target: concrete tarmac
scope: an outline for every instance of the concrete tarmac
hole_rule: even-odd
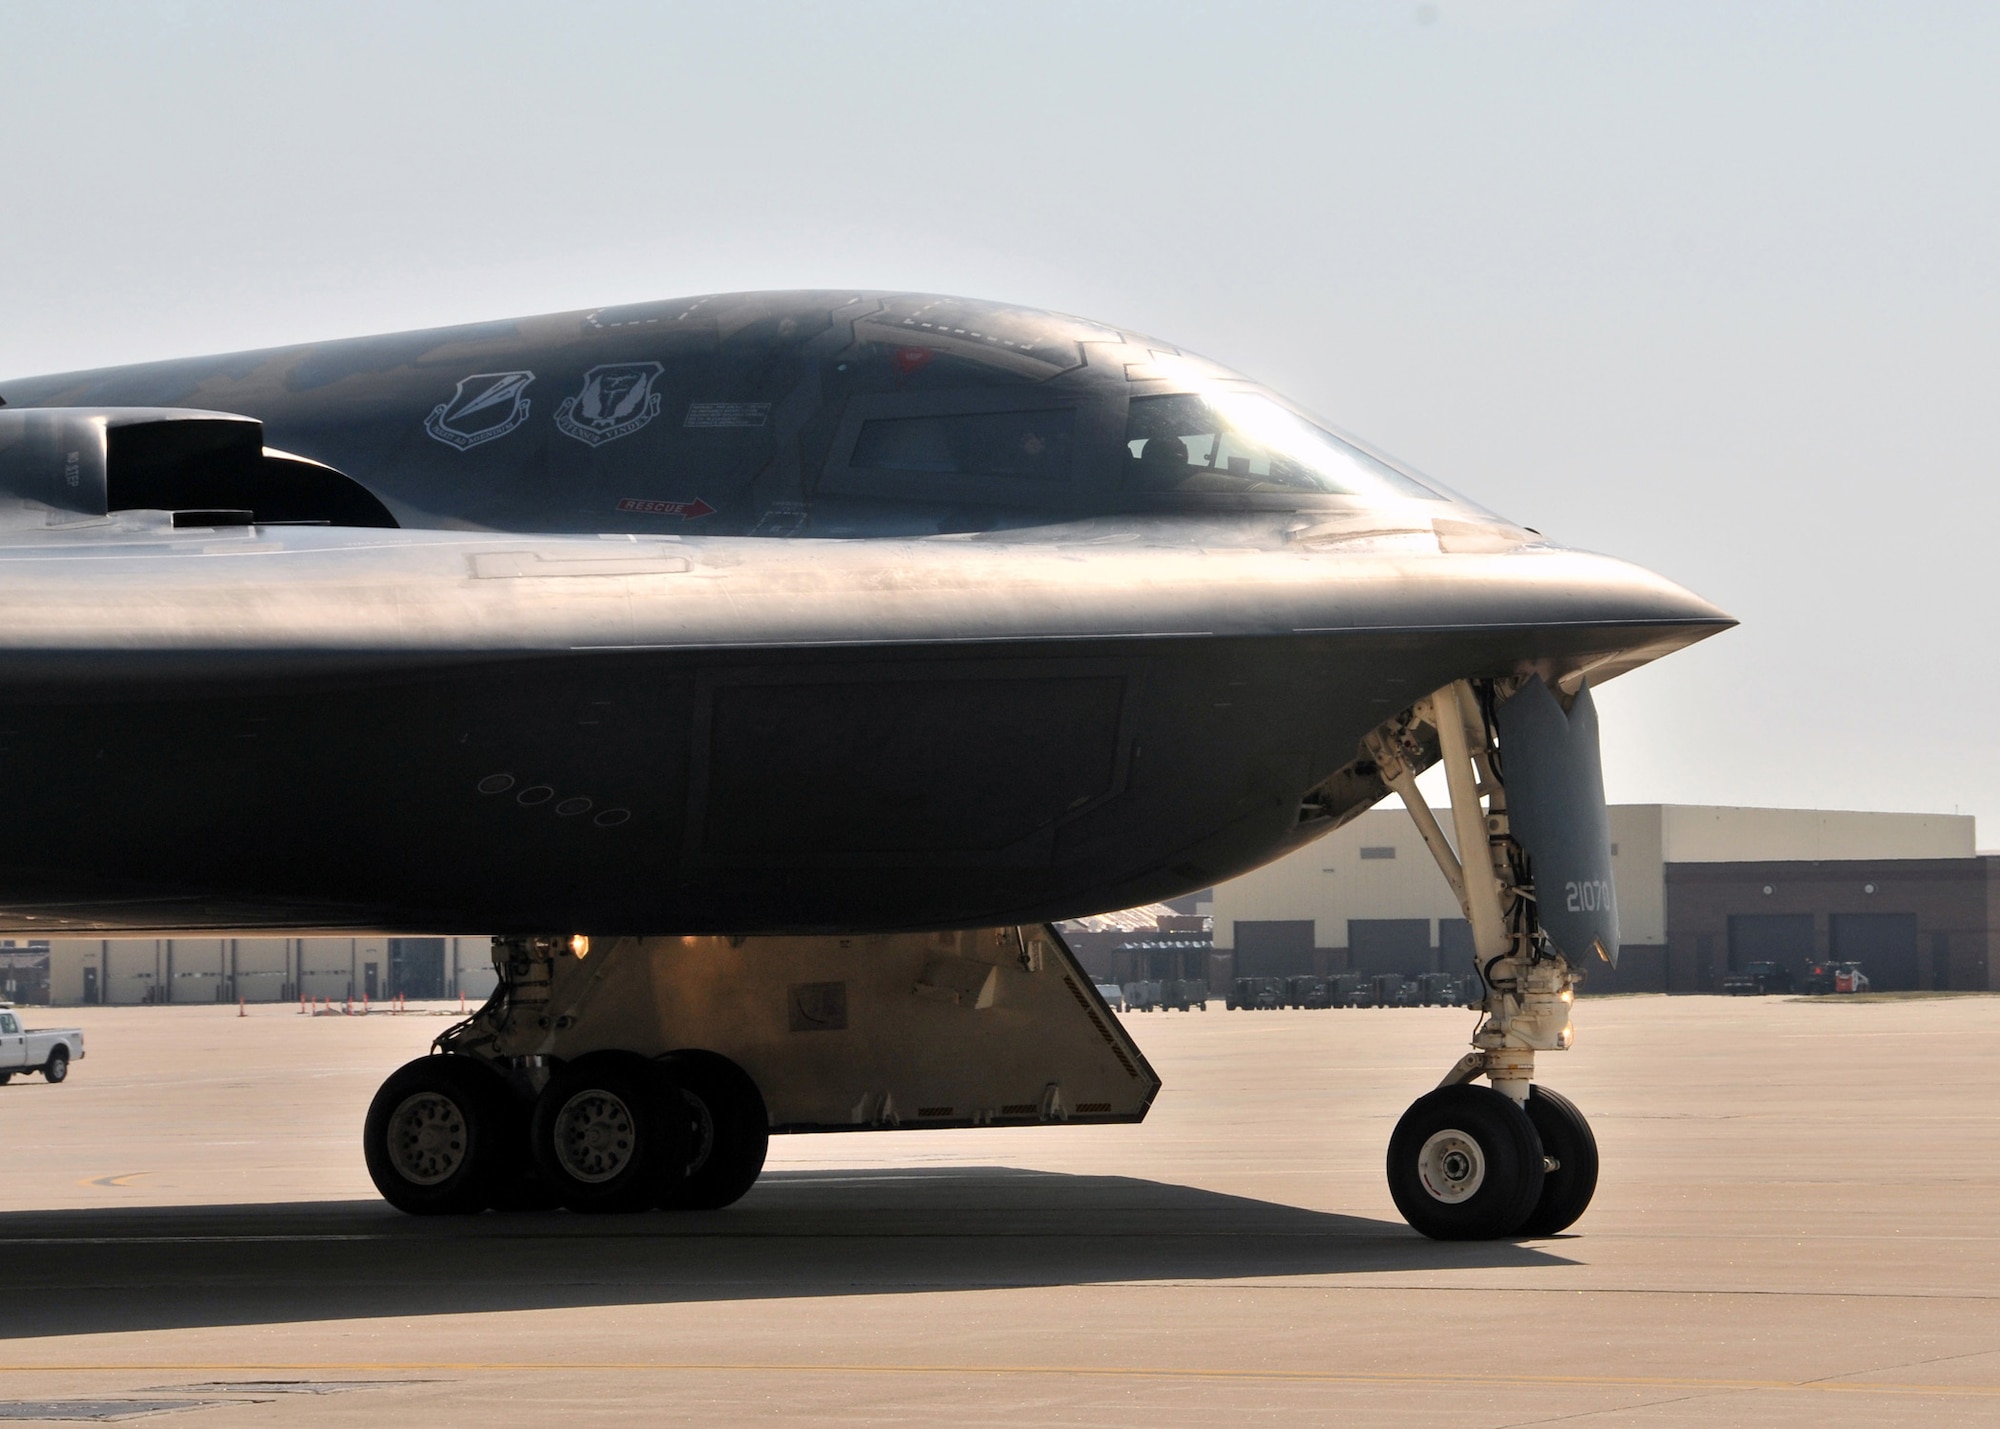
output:
[[[0,1419],[161,1414],[160,1423],[227,1426],[874,1423],[1032,1426],[1274,1424],[1991,1425],[2000,1421],[2000,997],[1885,1002],[1615,998],[1580,1003],[1578,1049],[1546,1059],[1546,1078],[1591,1117],[1605,1160],[1597,1202],[1570,1235],[1520,1244],[1436,1245],[1403,1227],[1385,1192],[1381,1159],[1393,1121],[1462,1051],[1470,1013],[1431,1009],[1127,1015],[1167,1087],[1143,1127],[931,1131],[777,1139],[766,1178],[737,1208],[695,1216],[404,1218],[374,1198],[358,1149],[362,1113],[381,1078],[448,1024],[441,1016],[301,1017],[291,1008],[28,1009],[29,1025],[84,1025],[90,1053],[61,1087],[29,1077],[0,1088]]]

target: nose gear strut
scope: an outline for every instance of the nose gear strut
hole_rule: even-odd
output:
[[[1497,712],[1527,681],[1455,681],[1433,693],[1363,741],[1384,783],[1399,795],[1457,899],[1470,927],[1484,995],[1472,1048],[1406,1116],[1391,1144],[1389,1176],[1399,1206],[1416,1229],[1444,1239],[1512,1236],[1528,1225],[1545,1235],[1581,1215],[1596,1177],[1596,1148],[1574,1107],[1561,1103],[1581,1131],[1560,1137],[1573,1165],[1549,1167],[1535,1125],[1549,1114],[1539,1100],[1531,1109],[1537,1053],[1568,1050],[1575,1036],[1570,1012],[1582,974],[1543,929],[1533,866],[1510,821]],[[1428,761],[1431,730],[1450,792],[1451,839],[1417,785],[1416,774]],[[1556,1182],[1560,1169],[1564,1217],[1543,1210],[1546,1186],[1529,1195],[1529,1183]],[[1485,1168],[1480,1178],[1450,1175],[1451,1170],[1478,1160]],[[1440,1156],[1439,1147],[1451,1147],[1463,1161]],[[1492,1090],[1468,1085],[1484,1075]],[[1589,776],[1598,780],[1593,746]],[[1439,1093],[1461,1088],[1451,1100]]]

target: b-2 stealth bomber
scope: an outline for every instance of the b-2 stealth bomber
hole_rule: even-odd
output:
[[[1156,339],[1053,313],[942,297],[839,292],[732,294],[0,383],[0,742],[10,801],[0,832],[0,928],[17,933],[498,929],[494,999],[383,1086],[364,1130],[368,1165],[387,1199],[419,1214],[545,1202],[586,1210],[727,1205],[755,1182],[771,1132],[1138,1120],[1159,1082],[1051,925],[1197,890],[1273,859],[1399,793],[1467,912],[1486,996],[1472,1051],[1402,1119],[1389,1148],[1390,1187],[1413,1226],[1449,1238],[1552,1233],[1581,1215],[1596,1180],[1596,1148],[1576,1108],[1535,1081],[1536,1054],[1568,1046],[1574,985],[1618,940],[1590,687],[1730,625],[1721,611],[1646,570],[1560,545],[1476,505],[1250,380]],[[1433,812],[1413,779],[1443,760],[1452,800]]]

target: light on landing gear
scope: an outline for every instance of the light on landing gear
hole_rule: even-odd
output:
[[[575,957],[580,958],[587,956],[590,950],[590,939],[587,935],[576,934],[569,939],[568,948]]]

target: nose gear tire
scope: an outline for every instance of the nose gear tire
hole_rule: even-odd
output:
[[[393,1072],[372,1100],[364,1126],[364,1155],[372,1180],[387,1202],[410,1214],[470,1214],[484,1209],[497,1177],[517,1160],[518,1133],[508,1105],[506,1089],[494,1071],[468,1057],[447,1054],[422,1057]]]
[[[746,1194],[761,1173],[768,1149],[769,1123],[767,1107],[753,1079],[739,1065],[717,1053],[689,1049],[661,1058],[661,1065],[679,1084],[689,1120],[688,1170],[683,1180],[659,1200],[663,1210],[711,1210],[729,1206]]]
[[[1415,1101],[1398,1123],[1388,1148],[1387,1172],[1391,1196],[1409,1224],[1424,1235],[1441,1240],[1498,1239],[1515,1235],[1537,1207],[1544,1183],[1543,1148],[1534,1124],[1519,1103],[1487,1086],[1460,1084],[1440,1088]]]
[[[1540,1136],[1545,1156],[1557,1161],[1557,1169],[1546,1173],[1542,1191],[1535,1207],[1517,1233],[1524,1237],[1552,1236],[1574,1223],[1589,1206],[1598,1180],[1599,1160],[1595,1138],[1581,1112],[1566,1098],[1536,1083],[1531,1089],[1525,1110]]]

